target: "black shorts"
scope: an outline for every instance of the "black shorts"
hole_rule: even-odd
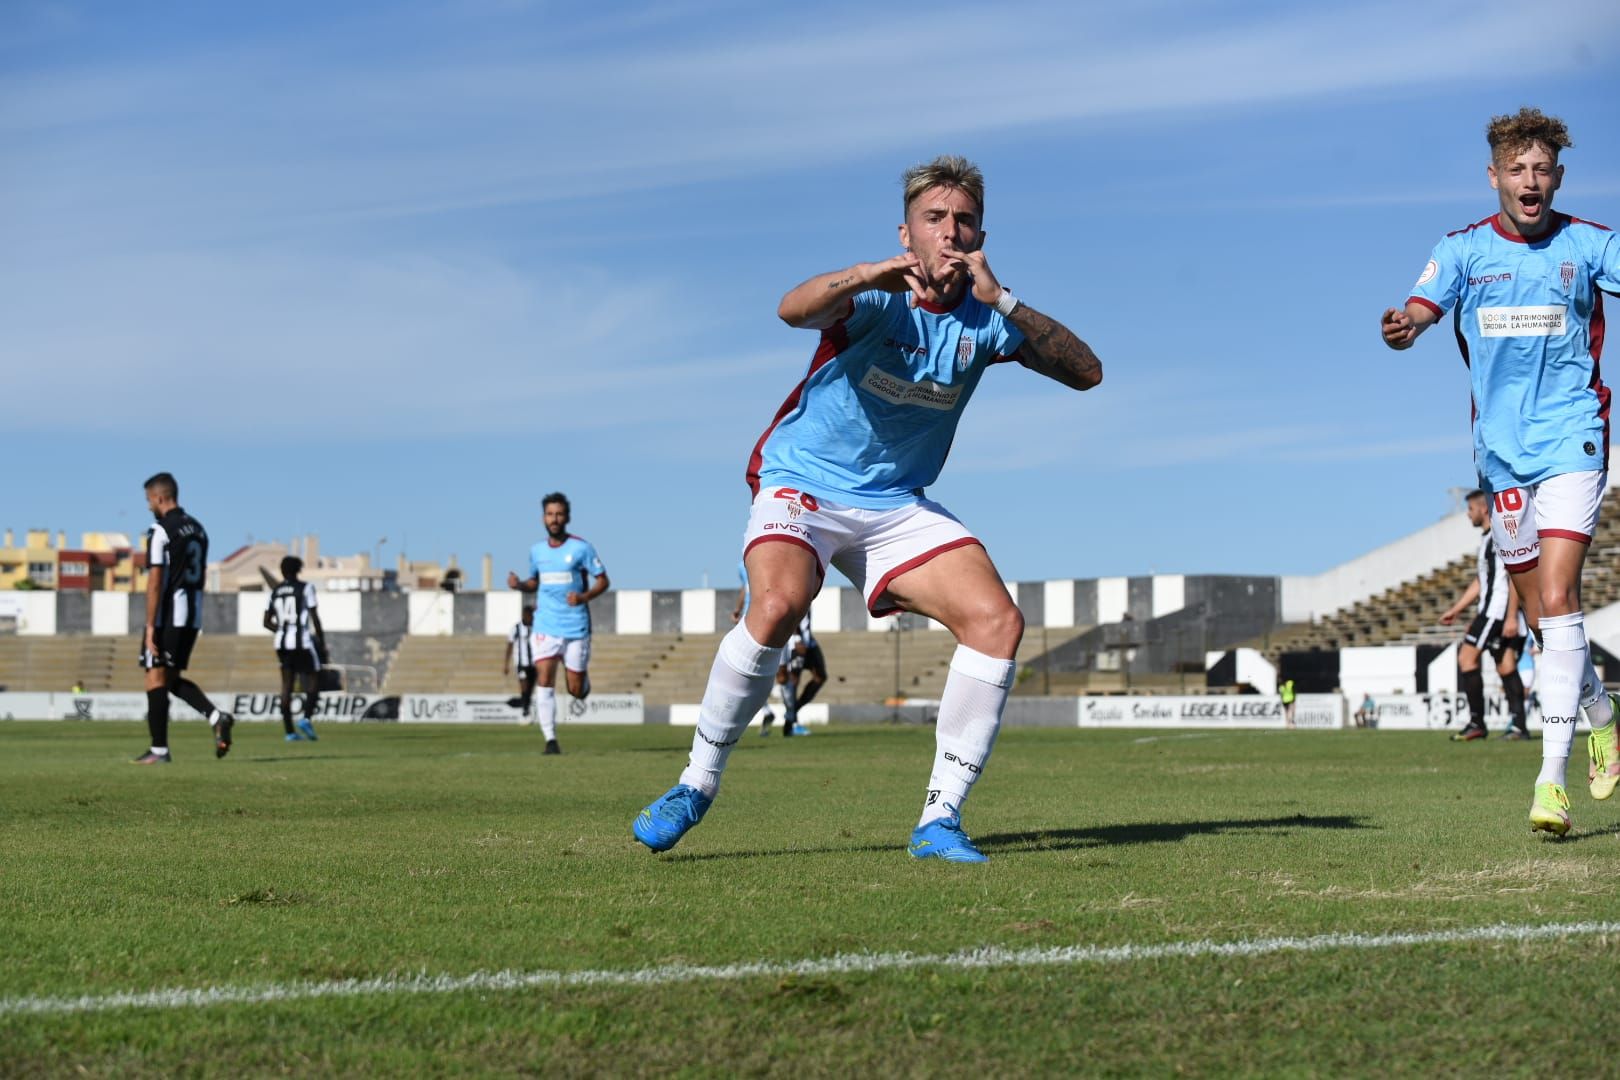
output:
[[[276,649],[282,671],[298,674],[312,674],[321,670],[320,659],[313,649]]]
[[[1522,645],[1522,638],[1504,638],[1502,620],[1480,613],[1474,618],[1464,636],[1464,642],[1490,654],[1495,658],[1500,658],[1505,648],[1514,642]]]
[[[795,654],[792,663],[792,671],[797,672],[808,668],[820,679],[824,681],[827,677],[827,671],[824,656],[818,643],[808,647],[803,655]]]
[[[156,657],[146,649],[144,635],[141,646],[139,663],[143,669],[165,668],[180,671],[186,670],[199,633],[198,628],[181,628],[159,627],[154,629],[153,635],[158,651]]]

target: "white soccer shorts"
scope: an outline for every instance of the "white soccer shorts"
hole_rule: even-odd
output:
[[[582,673],[587,670],[590,656],[590,636],[575,638],[554,637],[543,633],[535,632],[532,639],[535,661],[548,660],[561,656],[566,669]]]
[[[982,545],[956,517],[938,503],[926,499],[901,507],[877,510],[848,507],[792,488],[762,488],[754,500],[744,540],[744,554],[760,543],[785,542],[796,544],[815,554],[819,574],[824,578],[828,564],[838,568],[863,593],[869,613],[877,617],[901,610],[884,597],[890,583],[900,575],[921,566],[944,552],[968,545]]]
[[[1539,561],[1541,536],[1558,537],[1589,544],[1596,529],[1600,504],[1607,487],[1607,470],[1570,473],[1552,477],[1532,486],[1509,488],[1492,494],[1492,529],[1493,539],[1509,571],[1519,573],[1534,569]]]

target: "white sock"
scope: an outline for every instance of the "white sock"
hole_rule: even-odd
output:
[[[940,704],[936,732],[936,756],[919,825],[959,814],[962,806],[990,757],[1015,671],[1015,661],[993,658],[959,644],[952,658]]]
[[[1585,670],[1583,678],[1580,703],[1589,723],[1594,729],[1608,726],[1614,719],[1611,703],[1602,680],[1598,675],[1591,660],[1590,649],[1588,644]]]
[[[730,752],[770,693],[782,648],[759,645],[740,621],[722,639],[713,664],[701,707],[688,765],[679,778],[680,783],[697,789],[710,798],[715,796]]]
[[[170,752],[166,746],[161,747],[153,746],[149,748],[151,753],[165,755],[166,755]]]
[[[1543,716],[1542,747],[1544,761],[1536,783],[1564,784],[1568,759],[1578,718],[1583,675],[1589,664],[1582,612],[1542,617],[1540,624],[1543,651],[1537,665]]]
[[[549,742],[556,738],[555,708],[555,691],[553,687],[537,687],[534,693],[533,704],[535,715],[545,740]]]

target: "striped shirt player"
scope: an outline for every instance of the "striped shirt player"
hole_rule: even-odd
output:
[[[576,702],[583,703],[590,691],[588,672],[591,627],[589,602],[606,591],[610,584],[603,563],[592,544],[566,531],[572,514],[567,496],[555,491],[542,499],[543,519],[548,535],[530,548],[527,579],[521,579],[509,572],[507,586],[536,594],[533,645],[537,679],[534,702],[536,719],[546,740],[545,754],[560,753],[555,730],[555,678],[559,659],[565,669],[567,688]]]
[[[535,657],[532,621],[519,620],[513,627],[508,636],[512,668],[521,676],[535,667]]]
[[[274,645],[282,666],[298,672],[313,672],[321,670],[321,662],[311,630],[311,617],[317,617],[318,600],[314,583],[295,580],[285,580],[271,591],[266,613],[274,616]]]
[[[1482,531],[1476,555],[1476,577],[1441,617],[1441,622],[1448,625],[1473,602],[1476,610],[1457,652],[1458,686],[1468,702],[1470,722],[1451,737],[1456,742],[1487,737],[1482,657],[1487,652],[1496,663],[1512,720],[1507,736],[1525,738],[1524,688],[1518,674],[1518,656],[1524,645],[1517,594],[1493,534],[1490,518],[1490,501],[1483,491],[1475,490],[1466,499],[1466,513],[1471,524]]]
[[[148,702],[147,720],[152,742],[147,752],[134,760],[136,764],[151,765],[172,763],[167,739],[171,693],[209,720],[217,757],[224,757],[231,747],[234,718],[218,709],[195,683],[183,677],[202,625],[202,597],[207,565],[208,538],[202,524],[178,506],[178,483],[172,475],[164,471],[145,481],[146,502],[155,519],[146,537],[145,560],[147,575],[145,628],[139,662],[145,670],[145,685]]]
[[[177,505],[161,516],[148,530],[145,553],[148,572],[158,577],[160,598],[153,622],[158,652],[143,648],[141,664],[144,668],[165,667],[180,671],[186,670],[202,624],[202,596],[207,564],[208,538],[203,526]]]
[[[283,581],[272,589],[263,618],[265,628],[271,631],[281,668],[281,689],[280,702],[285,740],[290,741],[318,741],[313,721],[319,710],[319,674],[326,660],[327,645],[318,610],[318,601],[315,586],[298,578],[304,565],[300,557],[288,555],[281,562]],[[292,708],[294,683],[300,683],[303,691],[302,714],[295,723]]]
[[[1566,124],[1533,108],[1493,118],[1486,128],[1492,158],[1486,170],[1500,207],[1489,217],[1445,235],[1435,246],[1403,308],[1385,311],[1381,328],[1386,345],[1402,350],[1447,313],[1471,376],[1475,462],[1482,489],[1491,497],[1493,536],[1523,599],[1529,623],[1541,642],[1542,760],[1529,817],[1532,829],[1562,835],[1571,827],[1564,778],[1576,724],[1583,709],[1594,730],[1589,744],[1591,793],[1607,799],[1620,781],[1620,746],[1612,719],[1615,708],[1592,667],[1580,601],[1581,574],[1607,483],[1610,395],[1600,370],[1605,331],[1603,292],[1620,292],[1620,240],[1607,227],[1552,209],[1565,172],[1558,155],[1572,144]]]
[[[1499,658],[1506,641],[1517,636],[1517,626],[1510,628],[1505,625],[1510,589],[1506,565],[1490,531],[1482,533],[1476,555],[1476,570],[1479,593],[1476,614],[1464,635],[1464,642]]]
[[[524,717],[529,717],[537,676],[533,622],[533,606],[526,606],[522,609],[520,619],[514,624],[507,637],[503,660],[503,676],[515,673],[519,682],[520,694],[508,700],[508,705],[520,709]]]
[[[983,251],[983,176],[973,163],[948,154],[905,173],[900,255],[812,277],[784,294],[776,314],[792,327],[820,331],[820,340],[804,376],[777,411],[750,454],[745,475],[754,498],[743,544],[754,596],[748,614],[721,642],[700,711],[688,766],[677,785],[641,812],[632,831],[651,850],[668,850],[708,810],[735,742],[770,690],[780,654],[832,566],[851,580],[874,616],[910,610],[937,618],[958,638],[937,722],[935,768],[909,852],[916,857],[978,862],[985,859],[960,828],[960,808],[989,757],[1012,678],[1023,621],[977,537],[925,491],[939,476],[966,406],[989,367],[1012,360],[1081,391],[1101,381],[1096,355],[1066,327],[1022,303],[1001,286]]]

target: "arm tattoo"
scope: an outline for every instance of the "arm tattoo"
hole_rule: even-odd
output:
[[[1102,377],[1101,362],[1091,348],[1066,327],[1021,302],[1007,320],[1024,334],[1025,341],[1018,351],[1020,362],[1026,367],[1077,390],[1086,390],[1098,384]]]
[[[855,279],[851,276],[829,282],[827,286],[827,291],[834,291],[847,286],[853,283]]]

